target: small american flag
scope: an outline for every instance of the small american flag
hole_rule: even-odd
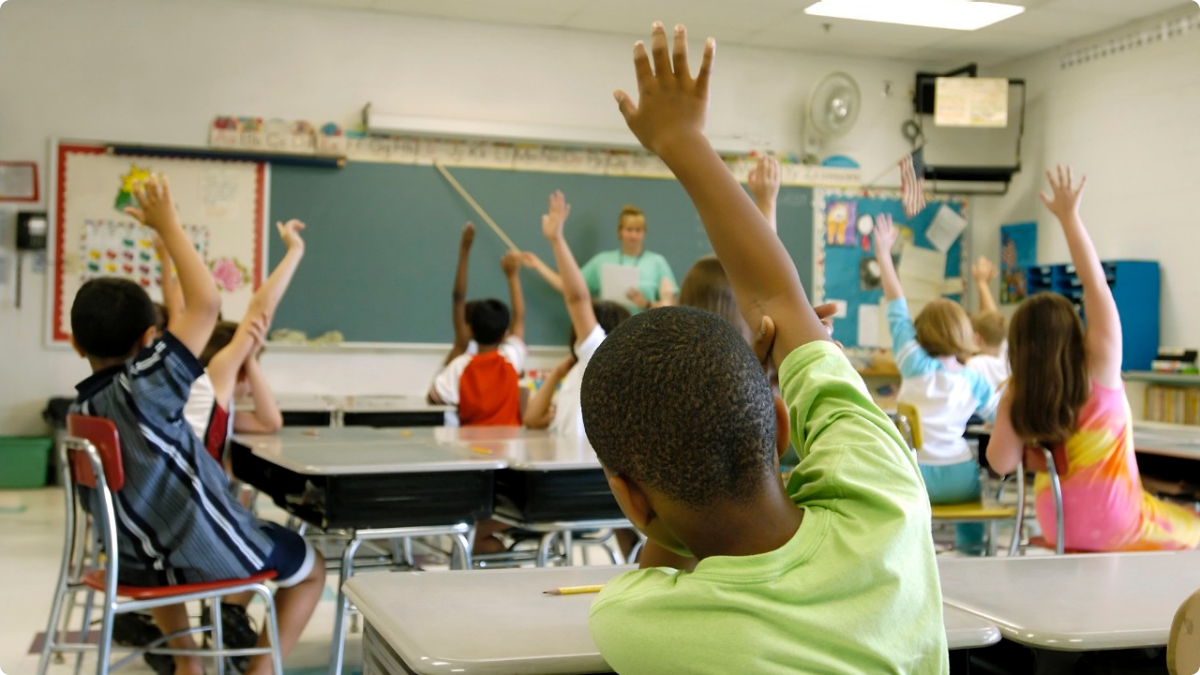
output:
[[[925,189],[925,165],[923,157],[923,146],[906,156],[899,162],[901,177],[901,187],[903,208],[907,217],[911,219],[926,208]]]

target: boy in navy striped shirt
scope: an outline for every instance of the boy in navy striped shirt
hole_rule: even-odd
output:
[[[276,600],[281,650],[286,654],[299,637],[322,593],[325,572],[323,559],[302,537],[277,525],[257,520],[230,495],[228,480],[221,466],[210,458],[181,413],[193,382],[203,371],[196,357],[205,347],[219,314],[220,301],[210,274],[179,223],[166,180],[153,178],[134,189],[141,208],[126,211],[158,233],[174,260],[184,297],[184,309],[171,315],[167,331],[156,340],[154,304],[142,288],[129,280],[108,278],[94,279],[82,285],[70,310],[75,351],[88,360],[94,373],[77,386],[79,395],[71,411],[111,419],[119,429],[126,484],[115,496],[120,584],[163,585],[243,578],[274,569],[279,589]],[[187,628],[190,622],[183,604],[151,610],[164,635]],[[176,656],[175,672],[180,675],[203,673],[199,657]],[[246,673],[271,672],[269,656],[253,657]],[[91,511],[97,506],[95,493],[82,488],[84,505]],[[195,647],[190,635],[170,641],[172,647]],[[259,637],[260,646],[268,643],[265,631]]]

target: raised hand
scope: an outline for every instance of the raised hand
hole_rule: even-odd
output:
[[[522,262],[522,254],[514,251],[506,251],[501,258],[501,266],[503,271],[507,277],[512,277],[518,275]]]
[[[165,226],[177,224],[178,218],[170,193],[169,180],[164,176],[160,177],[152,175],[148,179],[134,184],[133,193],[140,207],[126,207],[124,212],[156,231],[161,231]]]
[[[250,353],[249,359],[253,359],[255,353],[266,341],[270,323],[270,317],[266,312],[262,312],[252,318],[247,324],[247,331],[253,342],[253,346]]]
[[[295,219],[291,219],[285,223],[277,222],[277,229],[284,244],[289,251],[295,250],[302,253],[304,250],[305,244],[299,233],[306,227],[302,221]]]
[[[747,182],[748,188],[760,205],[766,203],[773,204],[776,200],[779,192],[781,181],[781,170],[779,161],[774,157],[766,154],[757,156],[755,167],[750,170]]]
[[[706,44],[699,72],[694,79],[691,75],[688,62],[686,29],[681,25],[675,26],[673,51],[669,54],[666,32],[661,22],[655,22],[652,27],[651,50],[653,65],[643,42],[636,42],[634,49],[634,63],[638,85],[638,99],[636,103],[622,90],[615,91],[614,95],[627,124],[643,146],[661,156],[675,141],[701,136],[705,125],[709,98],[709,84],[715,52],[715,41],[710,38]]]
[[[556,191],[550,195],[548,202],[548,212],[542,216],[542,224],[543,234],[549,241],[553,242],[561,238],[563,234],[563,226],[570,214],[570,207],[561,191]]]
[[[638,288],[634,287],[625,292],[627,299],[637,307],[643,309],[649,309],[650,303],[643,293]]]
[[[986,256],[980,256],[976,262],[971,268],[971,273],[976,282],[982,284],[988,283],[995,279],[999,276],[999,272],[993,263]]]
[[[890,214],[881,214],[876,216],[874,230],[875,244],[877,256],[886,254],[890,256],[891,252],[898,237],[898,230],[893,224]]]
[[[460,251],[469,251],[473,243],[476,231],[473,223],[469,222],[463,225],[460,242]]]
[[[1077,217],[1082,195],[1087,182],[1085,175],[1076,186],[1072,170],[1069,166],[1065,168],[1059,164],[1054,172],[1047,170],[1046,174],[1051,188],[1050,194],[1040,191],[1040,196],[1043,202],[1059,221],[1063,222],[1070,218]]]

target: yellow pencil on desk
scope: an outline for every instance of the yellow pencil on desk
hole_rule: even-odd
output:
[[[472,446],[471,451],[478,454],[489,455],[493,454],[491,450],[485,447],[479,446]]]
[[[591,585],[568,587],[562,587],[545,591],[544,594],[553,595],[570,595],[581,594],[598,593],[604,588],[604,584]]]

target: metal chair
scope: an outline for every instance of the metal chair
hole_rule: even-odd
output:
[[[97,651],[96,674],[104,675],[147,653],[178,655],[206,655],[214,657],[216,674],[224,674],[225,657],[271,654],[275,674],[283,675],[273,597],[264,583],[276,575],[270,571],[249,578],[159,587],[140,587],[118,584],[119,565],[114,494],[124,487],[125,480],[117,429],[109,419],[71,414],[68,419],[68,434],[59,445],[66,511],[64,551],[39,665],[38,675],[44,675],[53,655],[76,652],[76,674],[81,667],[83,652]],[[138,648],[115,663],[111,662],[113,618],[119,614],[200,600],[210,600],[210,624],[166,635],[144,648]],[[221,648],[221,597],[249,591],[264,599],[271,646],[242,649]],[[68,642],[69,627],[59,624],[65,600],[72,606],[78,592],[87,593],[78,642]],[[159,646],[174,638],[208,631],[212,631],[212,648],[182,649]],[[93,489],[99,497],[99,509],[88,517],[75,493],[78,486]],[[89,644],[95,593],[101,594],[98,644]],[[99,550],[93,555],[89,543],[92,535],[98,535]],[[69,623],[69,610],[62,624]]]
[[[1014,529],[1007,555],[1014,556],[1019,553],[1024,523],[1024,504],[1025,494],[1023,462],[1017,467],[1017,505],[1012,507],[987,505],[981,499],[966,503],[935,505],[931,506],[932,520],[936,523],[950,524],[981,523],[989,525],[988,547],[987,551],[990,556],[996,553],[996,525],[1001,521],[1012,520]],[[893,420],[912,451],[917,451],[923,444],[920,414],[915,405],[900,402]],[[1002,485],[996,499],[1002,495]]]

